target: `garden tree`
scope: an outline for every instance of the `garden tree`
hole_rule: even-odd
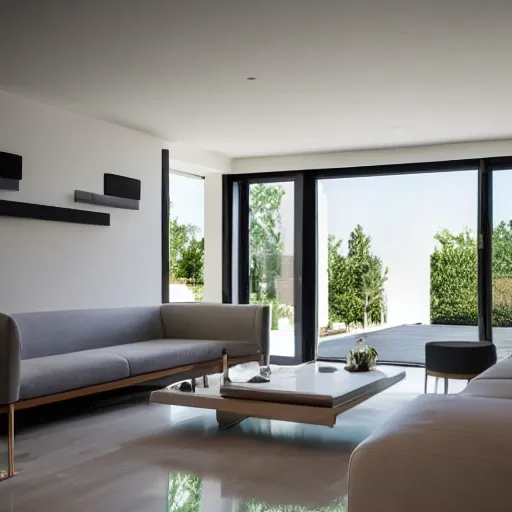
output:
[[[384,309],[384,284],[387,279],[388,268],[383,268],[381,259],[371,253],[371,237],[364,233],[362,226],[357,225],[355,229],[351,232],[348,243],[349,250],[347,259],[351,262],[351,269],[354,275],[356,294],[363,303],[363,327],[367,327],[370,321],[377,324],[385,314]]]
[[[386,317],[385,304],[384,285],[387,279],[387,268],[383,268],[381,259],[371,253],[371,238],[365,234],[362,227],[358,225],[350,234],[348,244],[348,253],[345,257],[342,252],[342,241],[337,239],[331,234],[328,239],[328,276],[329,314],[330,322],[342,322],[348,325],[362,325],[366,327],[371,323],[384,322]]]
[[[250,275],[251,279],[250,288],[256,302],[273,301],[276,297],[275,278],[281,274],[281,259],[284,247],[281,235],[281,217],[280,208],[282,199],[285,193],[284,188],[278,185],[257,184],[251,186],[249,202],[249,221]]]
[[[355,283],[354,274],[350,267],[350,262],[342,252],[342,240],[336,240],[335,235],[329,235],[328,240],[328,287],[329,323],[338,322],[348,325],[357,324],[363,305],[355,293]]]
[[[204,238],[199,240],[192,238],[186,246],[181,251],[181,257],[177,260],[175,277],[179,279],[186,279],[189,284],[195,285],[204,284]]]
[[[177,217],[173,217],[172,212],[173,205],[169,201],[169,270],[171,280],[178,279],[184,279],[191,280],[193,284],[202,284],[203,279],[204,253],[204,240],[197,240],[196,238],[199,228],[191,224],[181,224]]]
[[[376,256],[369,255],[367,263],[363,264],[361,276],[363,294],[364,310],[363,326],[366,328],[369,324],[369,319],[374,323],[382,322],[383,324],[386,320],[385,301],[385,295],[384,284],[387,279],[388,268],[383,269],[381,260]]]

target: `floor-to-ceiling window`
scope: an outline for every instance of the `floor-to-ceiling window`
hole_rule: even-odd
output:
[[[204,280],[204,180],[200,177],[170,171],[169,178],[169,302],[197,302],[203,300]]]
[[[512,239],[512,210],[507,210],[509,189],[512,180],[512,157],[439,162],[226,176],[224,198],[233,216],[224,231],[224,298],[225,302],[268,303],[273,307],[273,354],[287,356],[290,362],[314,357],[344,359],[347,352],[361,336],[378,349],[381,361],[423,365],[425,342],[437,340],[496,341],[499,354],[506,353],[508,330],[512,325],[507,318],[509,306],[512,312],[512,262],[508,268],[508,239]]]
[[[423,364],[425,342],[437,340],[478,341],[477,285],[477,251],[476,246],[478,191],[478,170],[466,171],[341,178],[319,180],[317,189],[318,257],[318,357],[342,359],[358,339],[362,338],[377,349],[381,361]]]

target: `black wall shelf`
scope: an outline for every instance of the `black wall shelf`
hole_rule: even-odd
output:
[[[136,179],[114,174],[106,173],[104,175],[104,194],[106,195],[136,200],[140,200],[141,194],[141,181]]]
[[[4,152],[0,152],[0,178],[15,180],[22,180],[22,156]]]
[[[4,200],[0,200],[0,216],[23,218],[41,220],[71,223],[104,226],[110,226],[110,214],[105,213],[43,205]]]
[[[8,179],[4,178],[0,178],[0,190],[19,191],[20,187],[19,184],[20,184],[19,180]]]
[[[75,190],[74,201],[78,203],[85,203],[124,209],[139,210],[139,200],[131,199],[120,197],[105,195],[89,192],[79,190]]]

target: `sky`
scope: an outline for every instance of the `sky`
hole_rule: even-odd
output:
[[[194,177],[190,177],[170,172],[169,179],[169,195],[172,206],[172,215],[177,216],[181,224],[193,224],[199,228],[199,233],[198,238],[204,237],[204,180]]]

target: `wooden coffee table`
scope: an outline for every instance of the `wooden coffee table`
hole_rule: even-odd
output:
[[[250,417],[329,426],[335,426],[337,416],[390,387],[405,378],[405,372],[387,367],[378,367],[370,372],[358,373],[350,373],[345,370],[343,363],[313,362],[299,367],[282,367],[273,372],[270,383],[258,384],[231,384],[222,387],[222,396],[220,387],[198,388],[194,393],[165,388],[151,393],[150,402],[159,404],[174,405],[216,410],[218,424],[225,429]]]

